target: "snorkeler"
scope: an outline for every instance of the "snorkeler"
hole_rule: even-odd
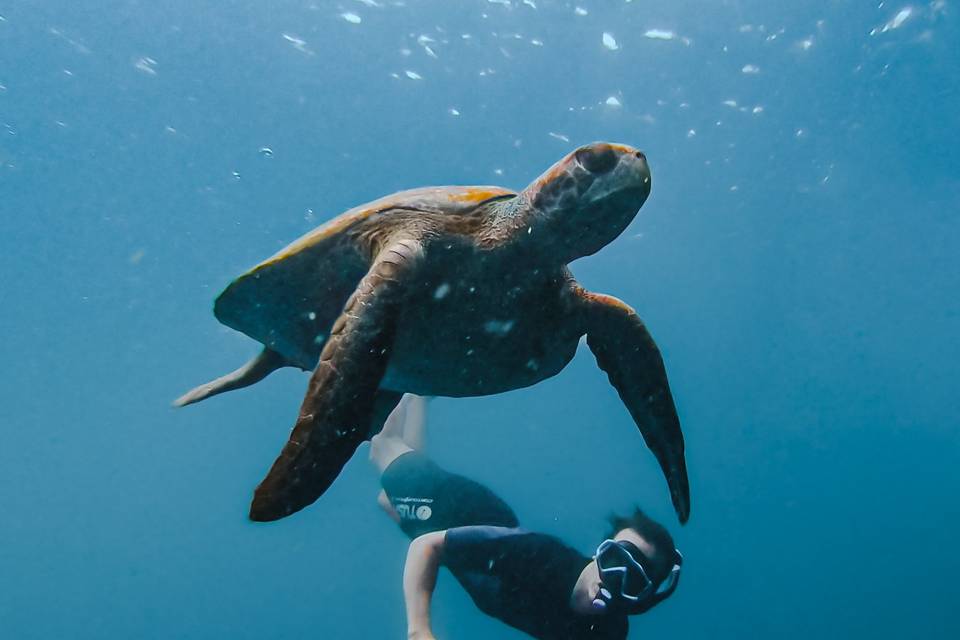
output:
[[[643,613],[671,595],[678,583],[682,559],[666,529],[637,509],[630,517],[612,517],[610,536],[600,543],[591,559],[552,536],[520,529],[513,510],[485,486],[462,476],[445,471],[421,453],[425,418],[425,400],[408,394],[388,419],[381,433],[372,439],[370,458],[381,473],[380,505],[411,539],[402,580],[410,640],[434,640],[430,619],[430,605],[440,565],[448,568],[483,612],[541,640],[572,640],[584,638],[627,638],[628,616]]]

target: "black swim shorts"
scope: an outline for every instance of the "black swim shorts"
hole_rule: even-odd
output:
[[[507,504],[486,487],[470,479],[444,470],[419,451],[410,451],[396,458],[381,475],[381,483],[390,501],[400,518],[401,529],[412,539],[429,532],[465,526],[486,525],[505,527],[518,527],[516,515]]]

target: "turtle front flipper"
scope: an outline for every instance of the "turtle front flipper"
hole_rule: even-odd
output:
[[[688,520],[690,508],[689,487],[684,454],[684,442],[679,420],[669,387],[666,372],[660,352],[646,328],[634,310],[620,300],[611,296],[582,292],[586,307],[587,343],[597,359],[598,364],[607,374],[641,432],[647,445],[655,455],[667,480],[675,510],[682,524]]]
[[[198,402],[218,394],[252,385],[261,380],[274,371],[285,366],[290,366],[283,356],[269,348],[264,348],[260,353],[243,366],[235,371],[197,387],[184,394],[173,402],[174,407],[181,407]]]
[[[414,240],[406,239],[395,243],[380,252],[367,274],[361,281],[336,321],[322,351],[290,438],[265,478],[256,489],[250,511],[250,518],[255,521],[273,521],[287,516],[311,504],[327,490],[356,449],[369,435],[372,423],[383,419],[376,405],[383,404],[389,394],[378,394],[378,387],[388,365],[410,273],[418,264],[422,255],[421,244]]]

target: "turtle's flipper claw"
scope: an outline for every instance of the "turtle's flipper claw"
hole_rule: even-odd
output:
[[[174,407],[181,407],[198,402],[215,395],[228,391],[245,387],[258,382],[277,369],[289,365],[280,354],[268,348],[264,348],[263,351],[239,369],[217,379],[194,388],[172,402]]]
[[[408,271],[415,267],[422,252],[418,242],[405,240],[381,251],[366,277],[361,281],[334,325],[313,374],[295,426],[287,443],[265,478],[256,489],[249,516],[254,521],[271,521],[285,517],[311,504],[328,489],[361,442],[368,437],[371,420],[382,420],[384,416],[375,416],[375,408],[379,384],[386,370],[403,301]],[[399,398],[399,394],[392,395],[394,407]]]
[[[690,509],[689,487],[684,454],[684,440],[676,410],[668,383],[664,364],[656,345],[637,314],[627,305],[612,296],[584,293],[587,321],[587,342],[597,359],[599,365],[608,375],[641,432],[648,446],[656,457],[667,480],[673,505],[681,523],[685,523],[689,517]]]

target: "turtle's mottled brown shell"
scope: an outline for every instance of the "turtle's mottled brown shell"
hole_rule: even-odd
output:
[[[415,223],[418,215],[442,214],[468,217],[489,201],[514,197],[516,193],[507,189],[491,186],[429,187],[399,192],[354,208],[311,231],[237,278],[215,301],[215,314],[220,322],[249,336],[282,355],[287,361],[306,370],[314,368],[328,330],[340,312],[344,303],[368,269],[369,259],[357,235],[362,231]]]

